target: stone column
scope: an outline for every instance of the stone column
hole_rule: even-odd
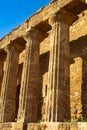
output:
[[[70,85],[70,68],[69,58],[70,54],[69,45],[69,25],[72,20],[71,21],[71,17],[67,16],[67,14],[63,13],[65,14],[56,15],[56,14],[50,17],[52,18],[49,19],[49,23],[52,27],[51,33],[50,36],[50,52],[49,69],[49,77],[48,86],[47,95],[46,112],[46,121],[58,122],[59,121],[70,120]]]
[[[39,31],[33,28],[32,28],[25,34],[24,39],[27,41],[25,51],[26,51],[24,64],[23,65],[23,69],[21,85],[20,94],[19,105],[18,116],[17,121],[20,122],[36,122],[37,120],[38,98],[38,93],[39,77],[39,43],[38,39],[39,35]]]
[[[3,51],[1,49],[0,54],[0,92],[1,94],[1,89],[3,77],[4,67],[5,55]]]
[[[6,46],[5,51],[7,52],[6,63],[5,70],[3,78],[1,93],[0,102],[0,122],[11,122],[15,120],[15,110],[16,100],[17,80],[18,65],[19,59],[19,54],[17,50],[16,52],[16,48],[12,45],[8,45],[10,46]]]

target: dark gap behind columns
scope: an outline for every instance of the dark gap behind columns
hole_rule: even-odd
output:
[[[20,65],[19,63],[18,73],[17,86],[16,101],[16,106],[15,119],[16,122],[17,118],[17,117],[19,105],[19,98],[20,94],[21,82],[22,75],[23,67],[23,63],[21,63]]]
[[[38,110],[38,122],[41,118],[42,120],[42,108],[44,104],[43,103],[43,99],[42,90],[44,86],[43,85],[43,75],[48,72],[49,62],[49,52],[47,52],[45,53],[40,55],[40,68],[39,81],[40,81],[39,84],[39,97]],[[46,84],[46,87],[48,87],[48,84]],[[45,108],[46,108],[46,107],[45,106]]]
[[[82,58],[82,76],[81,91],[81,100],[82,108],[82,112],[79,113],[79,116],[81,114],[83,118],[83,119],[87,121],[87,35],[85,35],[77,39],[72,41],[71,43],[70,41],[70,49],[72,60],[71,58],[72,62],[74,58],[78,57]]]

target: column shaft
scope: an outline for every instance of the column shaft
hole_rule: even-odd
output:
[[[15,120],[15,110],[16,100],[17,80],[18,65],[19,59],[19,53],[15,50],[14,46],[11,45],[11,46],[6,47],[5,50],[7,51],[7,55],[6,62],[5,70],[3,78],[1,93],[0,102],[0,107],[1,105],[0,111],[1,115],[0,113],[0,122],[11,122]]]
[[[69,25],[65,23],[60,21],[57,21],[52,24],[51,39],[50,57],[49,66],[49,75],[48,90],[47,97],[46,114],[46,120],[49,121],[54,121],[54,122],[67,120],[68,119],[70,118],[70,96],[69,79],[70,74],[69,65],[70,65],[69,62]]]
[[[3,52],[0,52],[0,92],[1,94],[1,89],[3,77],[4,69],[4,67],[5,55]]]
[[[28,41],[27,42],[25,51],[26,51],[24,64],[23,67],[22,80],[21,84],[20,97],[19,105],[18,116],[18,121],[27,122],[33,122],[37,121],[38,101],[38,90],[39,78],[38,80],[39,76],[39,46],[37,38],[36,30],[34,31],[33,29],[33,32],[29,33]]]

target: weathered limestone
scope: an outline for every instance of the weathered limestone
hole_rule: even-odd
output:
[[[69,123],[70,122],[66,122],[64,123],[65,122],[51,123],[46,123],[48,122],[42,123],[29,123],[26,125],[25,125],[22,123],[17,123],[11,122],[13,123],[0,123],[0,130],[87,130],[87,123],[85,122],[78,122],[80,123],[75,122],[71,122]]]
[[[5,51],[7,52],[6,64],[5,68],[6,66],[3,78],[1,93],[0,102],[0,122],[8,122],[15,121],[15,111],[16,99],[16,95],[17,79],[18,66],[19,58],[19,54],[15,47],[12,45],[7,46],[5,47]]]
[[[49,69],[49,78],[47,94],[47,98],[46,115],[46,121],[58,122],[59,121],[70,120],[70,87],[69,89],[70,83],[70,70],[69,65],[70,67],[69,58],[70,54],[69,45],[69,25],[72,20],[72,18],[66,19],[69,17],[67,13],[63,12],[63,14],[55,15],[53,15],[49,20],[50,25],[51,23],[52,28],[50,40],[51,40],[50,54]]]
[[[0,54],[0,92],[1,94],[1,89],[3,77],[4,67],[5,55],[3,51],[1,51]]]
[[[45,7],[41,9],[28,19],[27,21],[0,40],[0,88],[1,92],[0,101],[0,130],[64,130],[87,130],[87,123],[78,123],[75,121],[87,121],[87,68],[87,0],[53,0],[50,4]],[[69,29],[72,24],[70,32],[71,37],[69,45]],[[44,123],[37,123],[45,120],[46,119]],[[3,55],[3,48],[5,51],[5,55]]]
[[[24,64],[23,67],[22,81],[21,84],[20,97],[19,106],[18,117],[17,121],[20,122],[33,122],[37,121],[37,117],[38,101],[38,93],[39,77],[39,43],[38,39],[39,35],[39,31],[37,29],[33,28],[31,28],[24,36],[25,40],[27,41],[26,46],[25,52],[26,51]]]
[[[8,123],[0,123],[0,130],[24,130],[24,123],[11,122],[6,122]]]
[[[43,8],[41,9],[32,16],[27,20],[26,21],[26,22],[22,24],[22,25],[15,29],[9,34],[4,38],[0,40],[0,43],[2,47],[7,45],[8,43],[9,45],[10,40],[14,40],[18,37],[22,36],[24,31],[28,28],[30,27],[28,26],[33,26],[33,27],[37,25],[41,22],[47,20],[50,14],[50,13],[57,12],[61,9],[59,8],[63,8],[63,6],[66,10],[68,7],[68,10],[74,12],[72,11],[78,12],[77,8],[75,8],[79,6],[79,2],[81,7],[84,3],[87,3],[86,1],[87,1],[87,0],[55,0],[56,1],[52,2]],[[80,8],[79,14],[80,13],[81,13],[83,8]]]
[[[50,122],[38,123],[27,123],[29,124],[17,123],[14,122],[10,123],[0,123],[0,130],[87,130],[87,123],[85,122],[78,122],[80,123],[76,122],[57,122],[53,123],[55,122],[48,123]]]
[[[87,130],[87,123],[85,122],[81,123],[83,122],[76,123],[78,122],[69,122],[71,123],[67,122],[57,122],[53,123],[55,122],[48,123],[50,122],[45,122],[43,123],[29,123],[27,126],[27,130]]]

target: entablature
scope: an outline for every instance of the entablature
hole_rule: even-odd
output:
[[[26,32],[26,31],[30,26],[33,27],[37,28],[38,29],[44,33],[45,33],[51,29],[51,27],[48,22],[48,20],[51,14],[56,14],[54,13],[61,14],[61,10],[65,10],[69,14],[71,15],[73,19],[72,23],[76,21],[78,17],[78,14],[87,9],[87,0],[61,0],[63,1],[59,0],[58,1],[56,0],[52,2],[46,6],[42,8],[38,11],[32,16],[27,20],[20,26],[15,29],[10,33],[4,37],[0,40],[0,48],[4,48],[6,45],[10,44],[10,41],[14,41],[15,40],[16,42],[16,39],[21,39],[19,38],[23,37],[24,32]],[[23,42],[23,39],[22,40]]]

